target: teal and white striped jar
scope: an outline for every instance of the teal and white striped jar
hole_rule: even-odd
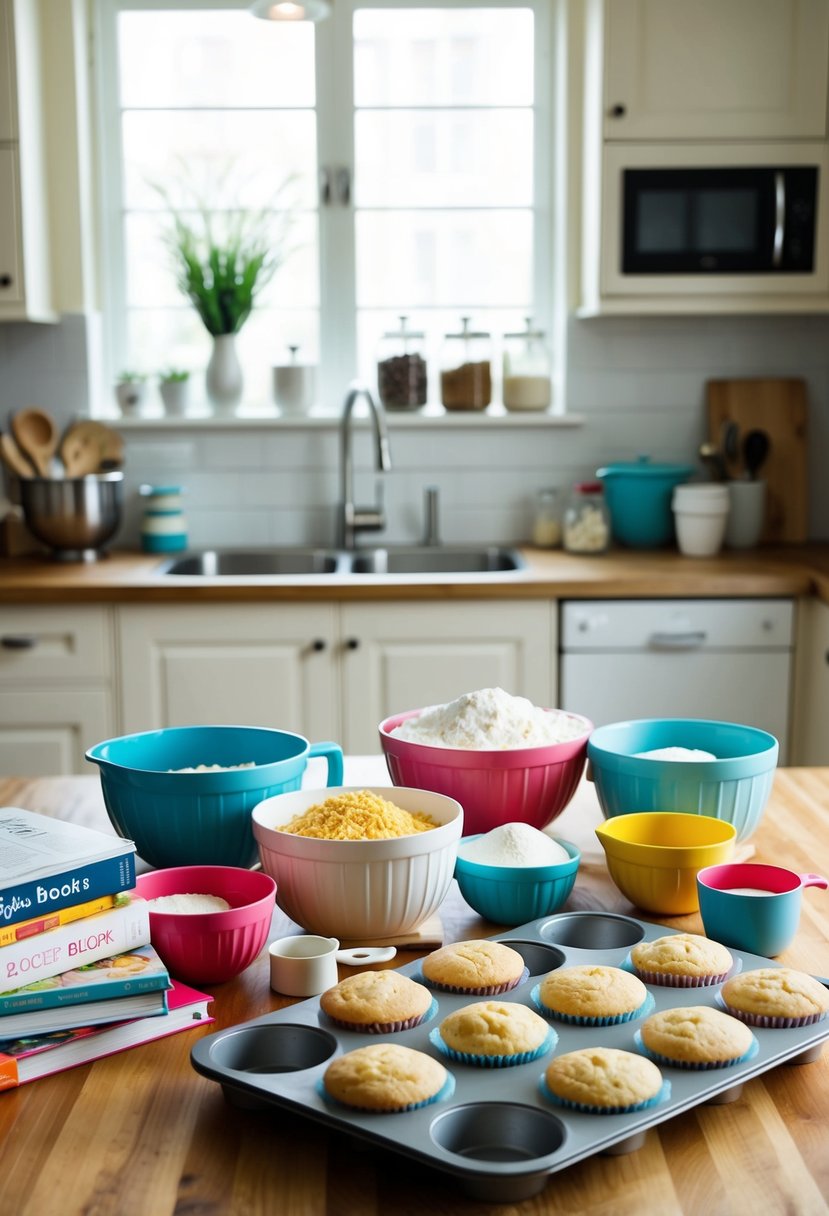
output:
[[[188,544],[187,524],[181,503],[182,488],[178,486],[160,486],[142,485],[139,492],[147,501],[141,528],[142,549],[149,553],[162,553],[177,552],[186,549]]]

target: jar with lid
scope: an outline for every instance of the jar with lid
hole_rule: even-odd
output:
[[[179,552],[186,549],[188,542],[187,524],[182,505],[182,488],[178,486],[155,486],[146,484],[141,486],[139,492],[146,502],[141,528],[142,549],[149,553]]]
[[[532,535],[532,543],[539,548],[555,548],[561,544],[562,531],[561,518],[561,508],[559,491],[554,488],[541,489],[536,495]]]
[[[574,485],[566,503],[563,520],[563,544],[566,551],[581,554],[603,554],[608,548],[611,534],[609,513],[604,499],[602,483],[598,482],[585,482]]]
[[[419,408],[427,403],[427,363],[422,353],[425,337],[424,332],[410,331],[407,327],[408,317],[400,315],[400,329],[383,333],[378,351],[377,373],[379,397],[385,408],[391,410],[405,410]]]
[[[552,397],[552,362],[543,331],[532,328],[532,319],[527,317],[525,331],[504,334],[502,402],[508,411],[542,411],[549,408]]]
[[[470,331],[469,326],[470,317],[463,317],[461,332],[445,334],[441,365],[441,400],[446,410],[483,410],[491,403],[491,368],[490,333]]]

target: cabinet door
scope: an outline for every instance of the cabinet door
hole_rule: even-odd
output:
[[[4,305],[19,305],[23,298],[20,221],[18,201],[19,193],[17,150],[10,148],[0,148],[0,311]]]
[[[70,686],[44,689],[20,688],[13,691],[4,686],[0,694],[0,773],[5,775],[48,776],[64,774],[91,775],[92,771],[83,754],[92,745],[114,735],[114,719],[112,698],[108,689]]]
[[[829,605],[817,600],[802,601],[799,605],[792,740],[792,764],[806,766],[829,766]]]
[[[0,142],[15,140],[17,136],[16,82],[13,42],[14,36],[12,17],[12,0],[0,0]]]
[[[524,695],[540,706],[554,705],[554,614],[549,602],[517,603],[490,601],[485,603],[421,604],[399,602],[378,604],[344,604],[341,609],[344,703],[343,746],[350,755],[379,753],[378,722],[394,713],[453,700],[465,692],[497,685],[513,695]]]
[[[604,42],[605,53],[604,132],[606,139],[734,138],[822,137],[826,133],[829,14],[828,0],[765,0],[761,7],[752,0],[640,0],[606,0]]]
[[[126,732],[197,723],[259,725],[295,731],[314,741],[337,740],[338,725],[335,662],[332,654],[335,623],[334,608],[320,605],[284,606],[182,606],[149,608],[125,607],[119,611],[119,642],[123,725]]]

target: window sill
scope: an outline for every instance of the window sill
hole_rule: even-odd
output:
[[[307,415],[283,415],[276,410],[242,406],[236,414],[193,413],[183,416],[167,416],[159,410],[136,416],[112,415],[102,419],[126,431],[138,431],[146,429],[214,430],[231,429],[238,431],[261,428],[288,429],[326,429],[340,426],[341,413],[314,409]],[[386,416],[389,427],[394,430],[441,429],[474,429],[545,427],[564,428],[582,426],[585,420],[582,415],[552,413],[548,411],[508,412],[501,407],[491,407],[484,411],[462,411],[448,412],[439,407],[427,407],[424,411],[406,412],[387,411]]]

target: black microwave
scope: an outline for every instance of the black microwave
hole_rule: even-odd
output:
[[[621,271],[623,275],[811,275],[815,269],[819,176],[818,165],[800,164],[777,167],[767,165],[730,167],[632,167],[623,169],[622,194]]]

